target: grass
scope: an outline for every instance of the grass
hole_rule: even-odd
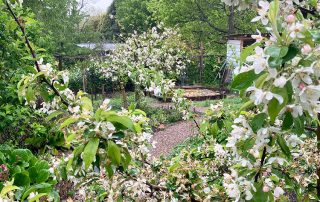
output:
[[[196,149],[205,143],[209,140],[213,138],[218,142],[221,141],[225,141],[225,140],[229,135],[230,131],[229,130],[231,127],[230,123],[232,124],[234,117],[232,116],[233,112],[237,111],[243,104],[241,98],[237,97],[230,97],[225,99],[219,100],[210,100],[194,102],[195,105],[201,107],[208,107],[212,104],[216,104],[219,102],[223,102],[224,106],[225,106],[224,109],[227,109],[223,121],[223,125],[219,132],[212,136],[214,134],[208,133],[205,138],[203,135],[200,135],[192,137],[191,137],[187,139],[181,143],[176,145],[169,154],[168,159],[170,159],[174,157],[179,156],[182,150],[186,149],[190,151],[194,149]],[[214,117],[214,114],[211,118],[212,123],[210,122],[212,124],[217,121]],[[226,130],[224,130],[226,128],[230,128]],[[226,123],[229,122],[229,124]]]
[[[215,105],[216,104],[222,101],[224,105],[232,106],[232,109],[239,109],[242,105],[242,99],[238,97],[230,97],[220,100],[211,100],[199,101],[195,101],[194,104],[195,106],[202,107],[210,107],[211,104]]]
[[[182,150],[188,148],[191,152],[191,150],[200,146],[204,143],[205,140],[204,139],[202,136],[194,136],[196,137],[192,137],[188,138],[182,142],[178,144],[174,147],[170,153],[167,158],[170,159],[174,157],[179,155],[180,154]]]

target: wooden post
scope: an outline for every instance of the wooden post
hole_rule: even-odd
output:
[[[82,79],[83,83],[83,91],[86,92],[87,81],[86,76],[86,71],[83,65]]]
[[[105,91],[105,87],[106,86],[102,85],[102,97],[105,98],[106,97],[105,94],[106,94]]]
[[[128,104],[127,97],[124,84],[123,82],[120,82],[120,89],[122,97],[122,102],[123,108],[128,108]]]
[[[57,56],[58,60],[58,70],[61,71],[63,70],[63,59],[61,55],[59,55]]]

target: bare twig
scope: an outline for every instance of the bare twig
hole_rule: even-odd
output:
[[[200,127],[198,123],[195,119],[196,118],[192,117],[193,120],[196,125],[196,126],[200,132]]]
[[[146,184],[148,186],[153,190],[158,191],[167,191],[167,188],[162,186],[154,185],[147,181]]]
[[[313,128],[308,126],[305,126],[305,130],[312,132],[317,132],[317,128]]]
[[[40,66],[38,62],[37,63],[37,58],[36,53],[32,47],[30,42],[26,34],[25,28],[22,24],[22,19],[21,19],[16,16],[7,0],[6,1],[6,5],[8,10],[18,25],[24,37],[25,41],[26,44],[34,60],[35,65],[38,72],[41,72]],[[52,89],[55,94],[61,98],[61,101],[64,105],[69,106],[69,104],[62,96],[59,91],[55,88],[53,84],[51,84],[43,75],[42,80],[42,81],[46,83],[49,87],[51,89]]]
[[[195,1],[195,3],[202,17],[201,20],[207,23],[210,27],[219,32],[225,33],[229,33],[227,31],[217,27],[211,23],[201,7],[198,1]]]
[[[260,176],[261,170],[264,164],[264,163],[266,156],[267,152],[266,154],[266,147],[264,147],[260,163],[260,167],[256,175],[255,176],[255,182],[257,182]]]

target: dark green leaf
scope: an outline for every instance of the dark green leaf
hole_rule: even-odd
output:
[[[285,130],[286,130],[290,129],[293,124],[293,118],[291,113],[290,112],[286,112],[284,116],[283,124],[282,125],[282,129]]]
[[[84,149],[83,154],[83,158],[85,166],[85,170],[87,170],[94,160],[98,149],[99,143],[99,139],[97,138],[92,138],[87,144],[85,148]]]
[[[294,118],[293,122],[294,122],[293,132],[297,134],[298,135],[300,135],[304,133],[304,118],[303,116],[299,116],[301,117]]]
[[[112,162],[116,165],[120,165],[121,161],[121,154],[120,149],[114,142],[110,141],[108,141],[108,148],[107,153]]]
[[[291,159],[291,153],[289,148],[286,143],[286,142],[282,136],[280,135],[278,135],[277,142],[280,147],[282,151],[288,159]]]
[[[30,185],[30,179],[28,175],[24,173],[18,173],[14,175],[14,185],[19,186],[21,186],[26,187]]]
[[[241,73],[237,75],[234,79],[232,83],[231,88],[238,90],[242,90],[247,88],[252,85],[253,81],[260,77],[263,73],[257,74],[255,74],[254,70],[249,70],[251,71]]]
[[[261,114],[256,115],[252,120],[250,123],[250,125],[252,129],[255,133],[261,128],[262,128],[265,123],[267,119],[267,114],[263,113],[259,113]]]
[[[132,120],[127,117],[124,116],[112,115],[108,117],[107,120],[112,123],[116,126],[116,124],[119,124],[123,126],[127,129],[129,129],[134,132],[135,132],[135,128],[133,123]]]
[[[291,60],[299,53],[299,49],[295,46],[291,44],[289,47],[289,49],[287,53],[283,58],[283,61],[281,62],[285,63]]]

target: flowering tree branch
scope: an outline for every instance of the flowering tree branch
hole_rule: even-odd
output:
[[[33,49],[29,40],[26,33],[24,25],[22,23],[22,19],[17,17],[13,11],[8,1],[5,1],[7,8],[10,13],[19,27],[25,39],[25,42],[31,54],[35,64],[35,66],[38,72],[41,72],[40,66],[38,62],[37,63],[37,58],[35,50]],[[62,96],[58,90],[54,87],[53,83],[50,83],[43,75],[42,80],[42,81],[48,85],[51,90],[59,97],[60,97],[61,101],[64,105],[69,106],[69,104]]]

